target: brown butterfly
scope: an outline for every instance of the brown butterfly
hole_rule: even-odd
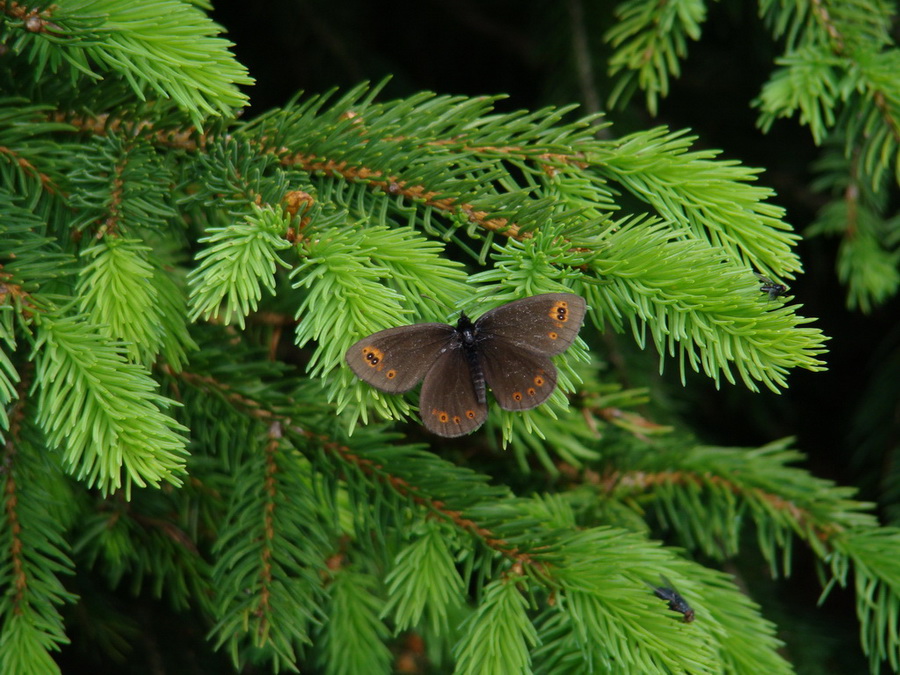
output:
[[[538,295],[513,302],[489,311],[473,322],[463,312],[456,326],[438,323],[422,323],[379,331],[353,344],[345,354],[347,363],[359,378],[380,390],[389,393],[406,392],[424,380],[420,395],[420,414],[426,429],[441,436],[454,437],[470,433],[482,425],[487,417],[486,387],[490,387],[501,408],[508,410],[528,410],[541,404],[551,395],[557,384],[556,370],[549,357],[565,351],[576,339],[585,315],[585,300],[568,292]]]

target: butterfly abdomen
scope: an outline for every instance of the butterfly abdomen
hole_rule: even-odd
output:
[[[462,314],[458,323],[457,329],[461,346],[464,352],[471,376],[477,400],[481,404],[486,404],[486,386],[484,373],[476,346],[478,340],[475,327],[465,314]]]
[[[473,350],[466,349],[466,359],[469,366],[476,395],[478,402],[482,404],[486,403],[486,389],[484,373],[477,352]]]

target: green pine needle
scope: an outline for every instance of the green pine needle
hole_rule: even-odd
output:
[[[123,488],[128,496],[133,486],[159,485],[163,481],[179,486],[185,469],[185,441],[179,433],[187,430],[161,411],[174,403],[155,393],[158,386],[143,368],[126,360],[124,346],[109,342],[100,337],[82,317],[53,317],[47,315],[40,317],[39,328],[37,379],[40,384],[38,421],[47,434],[50,443],[61,451],[67,470],[80,479],[106,493]]]

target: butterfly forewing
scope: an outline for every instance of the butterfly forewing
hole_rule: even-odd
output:
[[[509,303],[488,312],[476,321],[479,345],[496,338],[504,342],[547,355],[559,354],[566,350],[576,339],[585,315],[585,301],[577,295],[565,293],[554,293],[535,296]]]
[[[359,378],[382,391],[390,393],[398,393],[408,391],[418,384],[433,366],[438,356],[454,339],[455,332],[453,326],[437,323],[426,323],[388,329],[373,334],[357,342],[348,349],[345,356],[347,363]]]
[[[420,416],[426,428],[433,433],[446,437],[454,437],[468,434],[482,425],[488,414],[486,402],[479,402],[470,366],[465,352],[459,344],[438,356],[436,361],[425,377],[420,394]]]
[[[479,354],[485,379],[499,405],[505,410],[528,410],[541,404],[551,395],[555,388],[557,379],[556,370],[550,358],[536,351],[523,348],[503,338],[496,338],[480,343]]]

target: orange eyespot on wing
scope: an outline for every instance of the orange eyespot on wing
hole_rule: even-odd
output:
[[[569,320],[570,316],[569,309],[569,303],[565,300],[557,300],[551,307],[547,315],[557,326],[558,328],[562,328]]]
[[[442,409],[432,408],[427,414],[423,414],[422,419],[425,426],[432,432],[445,437],[455,437],[467,434],[481,426],[486,418],[488,410],[483,406],[476,408],[470,408],[462,411],[458,410],[451,411]]]
[[[556,370],[550,358],[537,352],[506,344],[486,346],[485,353],[486,358],[482,361],[485,379],[500,407],[507,410],[527,410],[538,406],[550,396],[556,387]],[[491,358],[498,350],[502,350],[504,359]]]
[[[362,354],[366,364],[370,367],[380,370],[384,367],[382,362],[384,357],[383,351],[371,345],[367,345],[362,348]]]
[[[439,356],[434,366],[425,377],[421,390],[419,407],[424,426],[431,432],[444,437],[456,437],[470,433],[482,425],[487,417],[488,412],[486,403],[479,402],[472,374],[463,349],[458,348],[448,350]]]

